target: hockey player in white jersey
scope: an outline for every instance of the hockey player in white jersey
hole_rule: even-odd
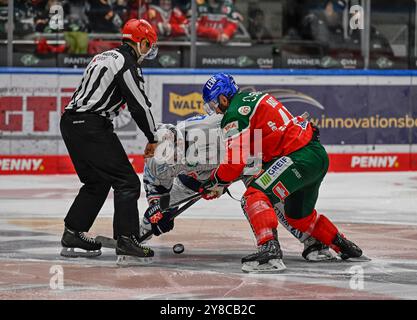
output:
[[[190,118],[177,124],[177,126],[166,124],[159,125],[157,133],[160,143],[153,158],[148,158],[145,164],[143,180],[149,206],[141,222],[141,233],[143,234],[152,229],[153,233],[158,236],[173,229],[175,220],[171,220],[171,216],[178,209],[170,207],[175,203],[185,199],[199,191],[200,184],[208,179],[214,169],[218,167],[224,156],[224,145],[220,128],[221,115],[215,115],[210,116],[204,115]],[[335,256],[328,248],[312,237],[290,226],[285,218],[283,205],[278,204],[275,208],[278,219],[286,229],[305,245],[302,255],[307,261],[324,261],[335,260]],[[251,178],[250,174],[241,179],[246,185]],[[224,193],[223,188],[214,192]]]

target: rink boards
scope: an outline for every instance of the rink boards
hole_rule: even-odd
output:
[[[404,171],[417,169],[417,108],[415,83],[416,75],[411,71],[393,71],[387,72],[365,71],[294,70],[228,70],[236,79],[243,90],[266,91],[277,97],[294,114],[309,113],[311,121],[320,127],[322,141],[330,155],[330,171],[340,172],[385,171]],[[82,70],[72,69],[12,69],[2,68],[0,75],[0,174],[50,174],[74,172],[59,133],[59,118],[81,77]],[[152,110],[156,122],[175,122],[202,113],[201,87],[215,70],[155,70],[145,70],[146,91],[153,104]],[[124,110],[114,123],[119,136],[136,170],[140,172],[143,166],[142,152],[146,140],[130,117],[128,111]]]

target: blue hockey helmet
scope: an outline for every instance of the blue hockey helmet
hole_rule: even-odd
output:
[[[223,95],[229,99],[230,99],[240,90],[236,83],[234,79],[231,75],[223,73],[217,73],[210,78],[206,83],[203,88],[203,94],[204,108],[206,112],[210,115],[214,113],[216,109],[219,105],[218,96]]]

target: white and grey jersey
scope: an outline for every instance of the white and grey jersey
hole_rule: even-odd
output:
[[[177,177],[182,174],[192,177],[201,182],[207,180],[210,176],[212,170],[218,167],[224,153],[224,146],[221,140],[220,122],[223,115],[215,115],[211,116],[199,116],[188,119],[177,124],[177,128],[183,136],[187,144],[184,161],[172,165],[164,163],[160,163],[154,158],[147,159],[144,168],[144,174],[143,179],[148,200],[151,201],[156,198],[160,198],[161,196],[168,195]]]
[[[81,81],[65,110],[78,113],[94,113],[107,118],[111,119],[118,115],[122,106],[126,103],[132,117],[150,142],[156,142],[156,129],[153,117],[150,109],[151,104],[145,92],[143,75],[141,69],[136,60],[136,54],[132,48],[126,44],[124,44],[118,48],[104,52],[95,56],[88,65],[85,70]]]

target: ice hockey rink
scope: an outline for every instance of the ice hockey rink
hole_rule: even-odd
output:
[[[156,252],[153,263],[145,266],[117,267],[114,249],[104,249],[101,257],[90,259],[65,259],[59,255],[64,216],[81,184],[75,175],[25,176],[1,176],[0,184],[0,299],[417,299],[417,172],[392,173],[330,173],[323,183],[317,209],[332,219],[348,237],[358,244],[372,261],[366,262],[345,262],[311,263],[301,257],[302,245],[281,226],[278,230],[287,270],[280,274],[259,275],[242,273],[240,261],[241,257],[256,250],[253,236],[237,202],[226,195],[215,201],[201,200],[178,218],[173,231],[152,240],[148,243]],[[91,231],[91,235],[112,235],[112,194],[108,199]],[[183,243],[186,250],[181,254],[174,254],[171,247],[177,243]],[[244,186],[236,184],[230,188],[235,197],[240,197]],[[141,215],[146,207],[143,193],[139,205]]]

